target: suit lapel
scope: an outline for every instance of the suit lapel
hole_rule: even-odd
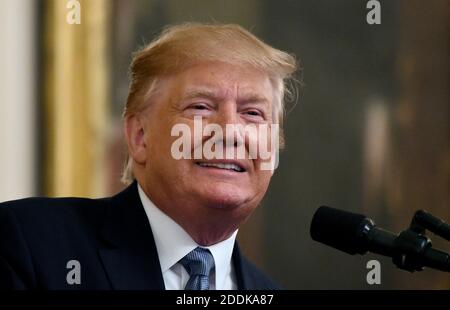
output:
[[[232,258],[237,285],[238,290],[245,290],[249,289],[249,278],[246,272],[245,268],[243,268],[243,258],[238,245],[236,241],[234,247],[233,251]]]
[[[165,289],[156,247],[151,229],[145,212],[140,200],[137,189],[137,182],[135,182],[122,192],[111,198],[104,223],[101,229],[100,233],[104,243],[99,250],[99,254],[103,263],[104,267],[113,289],[126,290],[126,289],[141,290],[161,290]]]

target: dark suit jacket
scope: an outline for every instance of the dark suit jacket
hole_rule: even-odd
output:
[[[101,199],[67,198],[32,198],[0,203],[0,288],[15,289],[110,289],[161,290],[165,288],[153,235],[137,191],[137,183],[135,182],[126,189],[113,197]],[[278,287],[242,256],[236,243],[232,257],[238,289],[277,289]],[[80,264],[80,276],[81,284],[67,284],[66,275],[74,267],[66,268],[69,260],[77,260]]]

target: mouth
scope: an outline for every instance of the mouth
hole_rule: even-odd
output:
[[[201,167],[208,168],[220,169],[242,173],[246,171],[246,170],[240,163],[236,162],[196,162],[196,166],[197,165]]]

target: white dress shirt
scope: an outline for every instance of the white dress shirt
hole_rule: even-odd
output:
[[[161,267],[162,274],[166,290],[183,290],[189,278],[189,275],[183,266],[177,262],[194,249],[199,246],[182,227],[152,203],[138,183],[138,188],[139,196],[149,221],[153,234]],[[233,266],[231,258],[237,233],[237,229],[229,238],[225,240],[210,246],[201,247],[209,249],[214,259],[215,265],[209,277],[210,283],[210,289],[227,290],[233,290],[237,288]]]

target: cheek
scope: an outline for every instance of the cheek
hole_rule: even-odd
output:
[[[278,125],[270,124],[258,124],[255,130],[245,132],[245,141],[250,154],[251,154],[252,158],[257,158],[258,161],[270,161],[271,157],[279,148],[279,130]]]
[[[153,157],[170,157],[170,152],[172,143],[176,140],[177,137],[172,137],[171,132],[172,126],[166,122],[160,120],[156,120],[153,125],[148,128],[147,146],[149,150]]]
[[[261,191],[265,192],[267,189],[269,185],[272,175],[273,174],[269,171],[265,170],[258,170],[260,169],[256,170],[253,179],[253,183],[257,191]]]
[[[171,133],[172,125],[164,124],[159,128],[158,132],[154,131],[149,140],[149,151],[150,165],[152,170],[158,170],[161,175],[171,176],[175,180],[180,181],[180,178],[189,175],[189,171],[191,163],[190,159],[177,158],[178,153],[177,154],[172,154],[172,147],[174,144],[178,146],[179,145],[178,141],[181,135],[177,136],[172,136]],[[179,153],[182,153],[183,148],[176,148]]]

